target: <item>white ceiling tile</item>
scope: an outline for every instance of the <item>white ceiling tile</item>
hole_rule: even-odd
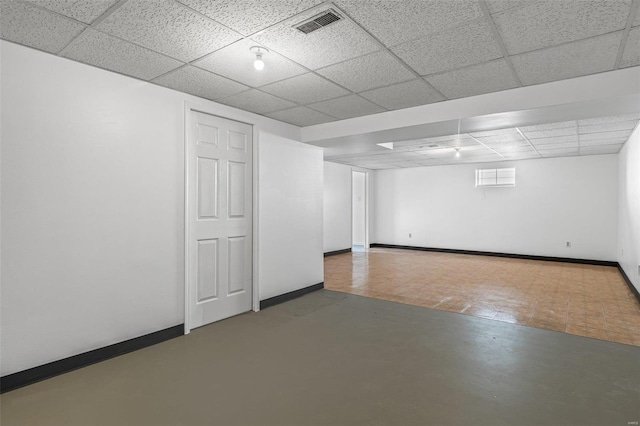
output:
[[[236,0],[232,1],[226,0],[178,0],[182,3],[205,15],[246,36],[275,24],[305,10],[320,4],[323,0]]]
[[[545,49],[512,56],[511,59],[515,69],[523,84],[530,85],[571,78],[594,73],[612,70],[615,64],[618,49],[622,33],[618,32]]]
[[[48,12],[22,3],[11,1],[0,1],[0,33],[2,38],[8,40],[56,54],[85,29],[84,25]]]
[[[455,28],[396,46],[391,50],[396,54],[422,76],[451,70],[483,62],[502,57],[502,53],[488,24],[483,21]]]
[[[517,150],[526,149],[530,149],[531,145],[527,142],[523,140],[515,141],[494,141],[490,139],[479,139],[483,144],[492,149],[497,150],[508,150],[512,149]]]
[[[152,2],[140,1],[129,1],[122,6],[98,25],[99,29],[135,43],[187,62],[195,59],[238,40],[241,36],[237,33],[218,24],[174,2],[167,0],[156,0]]]
[[[581,141],[579,145],[582,147],[593,146],[617,145],[620,145],[625,143],[627,139],[625,138],[617,138],[613,139],[601,139],[593,140]]]
[[[623,130],[633,130],[638,122],[636,121],[622,121],[620,122],[604,123],[600,124],[584,125],[580,125],[578,129],[579,130],[579,134],[596,133]]]
[[[476,157],[468,157],[464,155],[458,158],[454,157],[444,164],[471,163],[483,163],[494,162],[505,161],[505,158],[495,154],[491,155]]]
[[[522,7],[527,5],[531,3],[531,0],[485,0],[486,3],[489,10],[492,14],[504,11],[510,9],[518,7]]]
[[[386,110],[356,95],[350,95],[340,98],[327,100],[322,102],[311,104],[310,107],[340,119],[344,119],[383,112]]]
[[[549,149],[542,149],[538,148],[538,152],[544,157],[555,157],[571,155],[578,155],[578,147],[573,148],[569,148]]]
[[[253,65],[255,55],[250,52],[250,48],[258,44],[248,39],[244,39],[218,50],[202,59],[195,61],[193,65],[235,80],[253,87],[258,87],[305,73],[307,70],[301,66],[281,56],[274,52],[270,52],[264,55],[265,68],[258,72]]]
[[[434,137],[426,138],[423,139],[423,143],[428,145],[431,144],[436,144],[442,146],[453,146],[476,145],[479,143],[466,134],[461,134],[459,135],[450,135]]]
[[[154,83],[180,91],[212,100],[232,95],[250,89],[246,86],[241,84],[198,68],[191,66],[184,67],[155,79]]]
[[[567,128],[562,128],[546,130],[532,131],[523,131],[523,133],[527,138],[533,142],[535,139],[546,138],[555,138],[563,136],[575,136],[577,133],[577,127],[565,127]]]
[[[420,162],[411,161],[408,161],[397,164],[402,168],[411,168],[422,167],[422,164],[418,163]]]
[[[419,151],[415,151],[428,156],[432,158],[439,158],[443,156],[447,156],[451,154],[455,154],[457,147],[460,152],[466,155],[491,155],[495,153],[490,149],[485,146],[478,144],[475,145],[464,145],[442,146],[438,148],[432,148]]]
[[[493,151],[481,146],[477,147],[471,146],[463,146],[458,148],[461,156],[470,157],[479,157],[492,156],[496,155]],[[437,159],[444,159],[448,158],[455,157],[456,151],[453,147],[446,147],[448,148],[428,149],[430,150],[418,151],[418,152],[430,158]]]
[[[621,68],[640,65],[640,27],[635,27],[629,31],[627,40],[623,54],[620,64]]]
[[[537,153],[534,149],[529,151],[513,152],[500,152],[504,157],[505,159],[514,160],[531,159],[536,158],[540,158],[541,154]]]
[[[427,160],[422,160],[418,161],[418,163],[425,167],[440,165],[444,165],[444,162],[440,160],[432,159],[425,159]]]
[[[440,145],[436,144],[431,144],[425,141],[425,139],[417,139],[413,140],[409,140],[399,141],[394,142],[394,151],[408,151],[424,149],[440,147]]]
[[[504,144],[496,146],[489,145],[490,147],[501,154],[512,153],[531,152],[535,151],[534,147],[527,143],[522,144]]]
[[[312,73],[302,74],[289,79],[263,86],[262,90],[280,97],[286,99],[303,104],[307,104],[340,96],[350,93],[348,91]]]
[[[470,67],[441,74],[425,77],[425,79],[448,98],[453,99],[500,91],[517,87],[518,85],[509,68],[504,59],[476,65]]]
[[[388,109],[392,110],[412,107],[441,101],[446,99],[423,81],[419,80],[413,80],[406,82],[368,91],[361,92],[360,95]]]
[[[482,13],[477,1],[426,0],[402,2],[400,8],[398,0],[339,0],[335,3],[361,25],[388,46],[394,45],[482,17]]]
[[[501,149],[513,147],[530,147],[530,144],[523,139],[522,138],[518,139],[498,138],[500,139],[492,138],[477,138],[481,143],[493,149],[501,148]]]
[[[623,138],[627,139],[631,134],[631,130],[622,130],[620,131],[616,131],[596,133],[582,134],[579,137],[580,142],[585,141],[603,139],[608,139]]]
[[[478,132],[473,132],[469,134],[472,136],[477,138],[494,137],[496,136],[501,137],[509,137],[521,140],[523,139],[515,128],[506,128],[504,129],[495,129],[486,131]]]
[[[565,128],[571,127],[576,129],[576,121],[563,121],[565,122],[548,123],[529,126],[522,126],[518,128],[524,132],[534,131],[549,130]]]
[[[618,153],[622,147],[622,143],[617,145],[610,145],[596,146],[580,147],[580,155],[590,155],[607,154],[611,154]]]
[[[640,113],[628,113],[630,114],[625,114],[609,116],[599,117],[592,118],[579,120],[578,123],[581,125],[589,125],[598,124],[611,123],[625,121],[640,120]]]
[[[631,0],[566,1],[562,0],[551,0],[541,1],[532,1],[525,7],[511,9],[493,15],[494,21],[510,55],[560,44],[624,29],[630,9]]]
[[[29,2],[72,18],[85,23],[90,24],[118,1],[116,0],[28,0]]]
[[[542,144],[532,143],[536,149],[548,150],[551,149],[561,149],[576,148],[580,145],[579,144],[577,140],[576,141],[568,142],[559,142],[547,144]]]
[[[577,145],[578,141],[578,137],[577,133],[572,135],[566,136],[558,136],[554,137],[529,139],[531,143],[535,146],[539,146],[561,144],[569,144],[569,143]]]
[[[316,15],[318,10],[304,14],[294,20],[286,21],[252,37],[261,44],[310,69],[316,69],[328,66],[349,59],[379,50],[379,46],[358,27],[347,19],[338,21],[308,34],[305,34],[292,26]]]
[[[88,28],[82,35],[74,40],[65,50],[63,56],[75,60],[145,80],[150,80],[181,66],[181,62],[155,52]]]
[[[302,127],[307,126],[325,123],[331,121],[335,121],[335,118],[331,117],[319,112],[310,109],[306,107],[298,107],[290,109],[284,110],[267,114],[266,115],[277,120],[282,121]]]
[[[253,112],[259,114],[263,114],[269,112],[291,108],[296,106],[296,104],[279,98],[267,93],[262,92],[256,89],[251,89],[251,90],[217,100],[218,102],[244,110]]]
[[[387,52],[383,51],[379,51],[324,68],[315,71],[319,74],[355,92],[358,92],[378,87],[385,86],[415,78],[414,74],[409,71]]]

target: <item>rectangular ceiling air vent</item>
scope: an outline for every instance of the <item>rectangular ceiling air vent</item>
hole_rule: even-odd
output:
[[[295,25],[295,28],[304,33],[308,34],[321,28],[329,25],[342,19],[340,15],[332,9],[329,9],[315,16],[310,19],[299,24]]]

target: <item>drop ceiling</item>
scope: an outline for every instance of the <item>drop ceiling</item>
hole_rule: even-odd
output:
[[[326,160],[370,169],[384,169],[502,161],[617,153],[638,124],[640,117],[640,113],[631,113],[618,115],[507,128],[503,128],[480,132],[465,133],[394,142],[392,152],[383,149],[352,154],[346,154],[325,157]]]
[[[640,0],[338,0],[331,2],[308,0],[54,0],[14,1],[0,1],[1,35],[3,39],[303,127],[626,68],[640,66]],[[463,156],[457,161],[486,161],[617,152],[639,117],[631,115],[616,116],[604,116],[599,124],[578,120],[547,124],[552,127],[511,127],[492,134],[482,132],[398,141],[393,152],[345,154],[326,159],[372,168],[407,167],[448,163],[444,153],[459,145]],[[308,34],[301,33],[295,26],[330,8],[343,19]],[[258,44],[269,49],[262,72],[253,69],[250,47]]]

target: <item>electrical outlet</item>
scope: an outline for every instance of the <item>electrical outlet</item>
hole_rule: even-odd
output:
[[[569,248],[571,247],[571,242],[567,241],[566,243],[566,247]]]
[[[412,233],[410,233],[408,234],[409,238],[412,238]]]

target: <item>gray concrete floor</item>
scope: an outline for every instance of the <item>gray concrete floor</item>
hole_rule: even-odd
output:
[[[356,425],[626,425],[640,420],[640,348],[458,314],[322,290],[257,313],[248,313],[198,329],[185,336],[4,394],[1,405],[1,425]]]

